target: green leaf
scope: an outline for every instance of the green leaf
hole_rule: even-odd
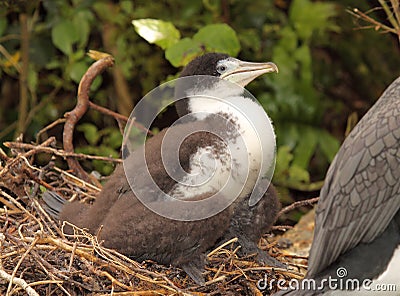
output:
[[[132,13],[134,9],[132,1],[130,0],[129,1],[125,0],[126,1],[121,1],[120,4],[121,9],[128,14]]]
[[[303,41],[308,42],[310,39],[314,31],[318,31],[320,32],[326,30],[337,30],[336,26],[330,19],[337,14],[334,4],[330,3],[312,2],[309,0],[294,0],[290,6],[289,17],[293,25],[296,30],[298,35]]]
[[[318,130],[315,129],[309,126],[299,125],[299,133],[301,136],[300,140],[295,148],[294,153],[294,157],[293,164],[305,170],[309,165],[312,156],[314,155],[319,135]]]
[[[310,176],[307,170],[298,166],[294,164],[289,169],[289,176],[290,182],[294,184],[297,183],[303,182],[308,183],[310,182]]]
[[[72,64],[69,68],[69,75],[72,80],[77,83],[79,83],[82,77],[87,70],[88,68],[87,62],[82,61]]]
[[[86,139],[89,143],[91,145],[95,145],[97,144],[99,139],[100,139],[100,135],[96,126],[90,123],[83,123],[77,127],[77,130],[83,132]]]
[[[292,161],[293,157],[293,156],[290,151],[290,147],[288,146],[281,146],[278,148],[276,160],[275,174],[278,175],[289,169],[291,161]]]
[[[121,134],[120,130],[116,128],[112,127],[107,127],[109,128],[105,128],[102,130],[100,132],[101,135],[104,135],[102,143],[106,146],[108,146],[114,149],[119,149],[121,146],[123,136]]]
[[[67,20],[62,20],[52,28],[51,34],[52,36],[52,41],[54,45],[64,53],[69,56],[72,52],[72,45],[79,40],[79,36],[76,31],[74,24],[71,21]]]
[[[28,85],[29,90],[33,92],[36,92],[38,83],[38,73],[34,68],[32,64],[30,64],[29,68],[28,75],[27,79]]]
[[[175,67],[184,66],[189,62],[195,57],[201,54],[203,51],[199,42],[188,38],[183,38],[173,45],[166,50],[165,55],[166,59]]]
[[[219,52],[226,53],[232,56],[237,56],[240,50],[240,45],[239,40],[236,33],[232,28],[225,24],[211,24],[213,25],[208,25],[202,28],[193,36],[193,40],[197,41],[204,45],[207,51],[214,51]]]
[[[166,49],[175,44],[180,38],[180,33],[171,22],[164,21],[155,19],[140,19],[138,20],[133,20],[132,23],[135,28],[136,32],[149,43],[159,45],[162,49]]]
[[[87,10],[83,10],[78,12],[74,15],[73,22],[78,36],[79,46],[80,47],[86,47],[90,32],[90,21],[94,18],[92,13]]]
[[[321,130],[319,133],[319,137],[318,144],[321,149],[322,152],[329,162],[332,162],[335,156],[339,149],[340,145],[339,141],[325,130]]]

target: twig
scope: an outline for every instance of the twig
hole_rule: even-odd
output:
[[[13,203],[26,214],[34,220],[40,227],[42,232],[44,231],[43,228],[43,226],[39,220],[26,209],[15,199],[13,197],[2,190],[0,188],[0,194],[1,194],[7,198]]]
[[[0,53],[4,55],[4,56],[10,64],[12,64],[19,74],[21,72],[21,68],[17,61],[14,60],[14,59],[3,45],[0,44]]]
[[[112,283],[113,284],[115,284],[120,287],[128,291],[132,291],[132,287],[127,286],[116,279],[111,275],[108,272],[95,269],[96,268],[91,268],[93,272],[99,275],[99,276],[103,276],[109,279]]]
[[[395,17],[389,7],[386,3],[386,0],[379,0],[380,5],[381,5],[385,12],[390,23],[396,31],[397,34],[399,31],[399,26],[398,22],[397,22]],[[394,9],[395,9],[395,6],[391,7]],[[391,0],[392,5],[393,5],[393,1]]]
[[[272,230],[276,230],[285,231],[289,229],[292,229],[293,227],[294,226],[286,225],[274,225],[276,226],[272,226],[271,229]]]
[[[296,208],[308,205],[313,205],[313,204],[318,202],[319,198],[320,197],[315,197],[317,198],[313,198],[305,200],[297,201],[288,206],[284,208],[278,213],[278,217],[286,213],[295,209]]]
[[[118,122],[123,121],[124,123],[128,122],[129,118],[125,116],[108,109],[98,105],[90,101],[89,102],[89,107],[97,111],[110,116],[114,117]],[[143,125],[139,123],[134,120],[131,120],[131,124],[140,130],[149,135],[153,136],[155,134],[150,131],[151,130],[146,129]]]
[[[100,192],[101,190],[100,188],[96,186],[86,182],[71,174],[57,167],[54,167],[54,170],[64,175],[68,178],[80,184],[79,185],[79,186],[84,188],[86,187],[97,192]]]
[[[233,243],[238,241],[238,238],[236,237],[224,243],[213,250],[207,254],[207,257],[209,257],[213,255],[226,246]]]
[[[24,254],[21,257],[14,269],[10,279],[6,294],[6,296],[9,295],[11,288],[13,284],[13,279],[15,276],[21,264],[29,253],[34,247],[38,241],[40,237],[38,236],[36,236],[36,237]],[[26,282],[25,283],[26,285]]]
[[[6,142],[2,143],[8,148],[27,149],[34,150],[36,154],[42,152],[52,154],[65,158],[63,159],[67,159],[68,157],[72,157],[80,159],[84,159],[99,160],[118,163],[120,163],[123,161],[121,159],[117,159],[110,157],[106,157],[90,155],[79,153],[67,152],[63,150],[59,149],[55,149],[50,147],[40,146],[35,145],[26,143],[14,142]]]
[[[117,120],[121,120],[125,122],[127,122],[129,118],[124,115],[118,113],[101,106],[98,105],[90,101],[89,102],[89,106],[90,108],[106,115],[112,116],[113,117]]]
[[[206,286],[216,283],[217,282],[219,282],[223,281],[227,278],[225,277],[227,276],[224,275],[220,276],[216,278],[206,282],[206,283],[203,284]]]
[[[68,268],[68,271],[71,271],[72,266],[75,254],[75,253],[77,246],[76,242],[74,242],[73,247],[71,254],[70,261]]]
[[[16,277],[14,277],[6,272],[4,270],[0,269],[0,277],[8,281],[13,284],[20,286],[29,296],[39,296],[39,294],[32,288],[29,285],[24,279]]]
[[[400,17],[400,4],[399,0],[390,0],[392,5],[392,9],[393,9],[395,15],[396,21],[397,26],[395,26],[399,33]]]
[[[51,123],[45,127],[43,128],[37,133],[36,138],[36,143],[39,143],[40,136],[47,131],[57,125],[65,122],[67,120],[64,118],[60,118],[55,121]]]
[[[352,9],[354,10],[348,10],[348,12],[357,18],[361,19],[374,25],[377,30],[381,28],[385,30],[386,32],[390,32],[396,34],[397,34],[396,30],[377,21],[363,12],[356,8]]]
[[[82,78],[78,88],[77,103],[74,109],[63,116],[67,119],[64,126],[63,138],[64,150],[69,153],[74,153],[73,138],[73,134],[76,124],[86,112],[89,106],[89,95],[90,87],[95,78],[109,67],[114,66],[114,58],[108,54],[107,56],[99,60],[92,64]],[[82,168],[77,160],[73,158],[67,158],[67,162],[69,166],[80,178],[89,183],[93,183],[92,182],[87,173]]]

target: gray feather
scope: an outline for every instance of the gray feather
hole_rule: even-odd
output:
[[[61,196],[56,193],[52,191],[46,191],[45,193],[44,191],[42,198],[45,204],[42,205],[43,209],[52,217],[56,219],[58,219],[61,211],[63,207],[67,201],[62,198]]]
[[[400,78],[393,82],[376,103],[360,121],[346,139],[331,165],[327,174],[325,184],[321,191],[320,198],[316,214],[314,240],[310,252],[308,272],[307,277],[311,278],[326,268],[340,256],[360,243],[369,243],[384,231],[399,209],[400,205],[400,194],[398,177],[400,170],[399,146],[400,120]]]

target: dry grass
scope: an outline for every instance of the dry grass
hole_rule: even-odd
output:
[[[63,225],[59,225],[48,216],[41,206],[40,199],[42,190],[53,190],[70,199],[77,199],[83,202],[93,202],[100,189],[77,178],[59,168],[51,161],[45,166],[40,168],[34,165],[36,154],[45,152],[62,157],[64,152],[53,147],[55,139],[50,139],[39,145],[26,146],[22,143],[7,143],[14,155],[10,157],[0,150],[0,219],[0,295],[182,295],[264,295],[276,291],[276,285],[262,292],[257,286],[257,282],[267,276],[269,280],[302,278],[305,270],[305,258],[284,254],[270,237],[266,236],[260,239],[260,247],[279,260],[288,263],[291,267],[291,271],[258,265],[253,257],[239,257],[237,253],[240,247],[234,239],[219,246],[209,253],[205,276],[208,281],[205,286],[198,286],[181,270],[174,267],[162,266],[150,261],[140,263],[114,251],[103,247],[96,237],[75,226],[75,235],[64,235]]]

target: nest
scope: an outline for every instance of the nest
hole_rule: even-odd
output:
[[[293,267],[288,270],[258,265],[255,256],[241,257],[236,253],[240,248],[235,238],[217,247],[208,254],[205,277],[208,282],[203,286],[198,286],[181,270],[175,267],[163,266],[151,261],[137,262],[113,250],[103,247],[96,237],[81,229],[75,227],[74,235],[66,235],[63,231],[64,226],[53,220],[42,208],[40,198],[42,191],[53,190],[70,199],[90,203],[95,199],[100,189],[56,166],[52,159],[43,167],[35,166],[35,157],[39,152],[66,157],[70,155],[61,150],[55,148],[55,139],[51,138],[39,145],[25,144],[20,142],[4,143],[12,150],[13,156],[9,157],[0,148],[0,201],[3,205],[0,211],[0,294],[5,295],[163,295],[261,295],[276,292],[278,280],[301,279],[305,271],[305,258],[285,254],[269,234],[261,238],[259,246],[278,260]]]

